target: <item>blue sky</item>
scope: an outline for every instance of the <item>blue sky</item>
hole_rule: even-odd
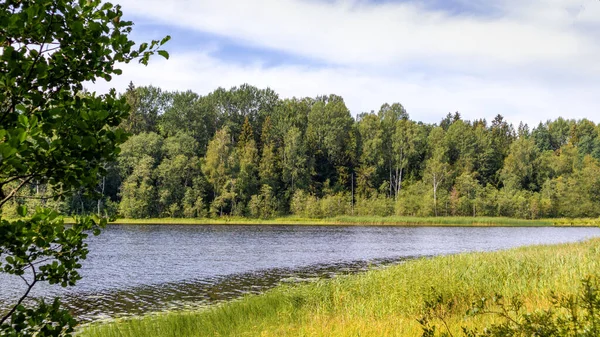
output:
[[[220,86],[227,88],[245,83],[273,89],[283,97],[310,96],[333,93],[341,95],[353,114],[378,109],[385,102],[400,102],[406,107],[412,119],[436,123],[448,112],[459,111],[467,119],[483,118],[492,119],[498,112],[515,124],[522,120],[533,126],[542,120],[559,117],[586,118],[600,122],[600,2],[593,0],[420,0],[245,0],[119,0],[127,17],[135,22],[134,38],[139,41],[160,38],[168,33],[173,37],[166,48],[172,56],[168,61],[155,58],[148,67],[132,64],[123,66],[124,74],[111,82],[97,84],[95,89],[102,91],[111,86],[122,91],[131,80],[137,85],[154,85],[169,90],[192,90],[203,95]]]

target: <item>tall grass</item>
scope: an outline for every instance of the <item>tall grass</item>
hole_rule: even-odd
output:
[[[581,243],[528,247],[499,252],[462,254],[411,261],[381,270],[374,270],[361,274],[296,286],[280,286],[262,295],[247,296],[239,300],[196,312],[168,313],[89,326],[81,331],[81,336],[95,337],[174,336],[370,336],[420,336],[421,330],[416,320],[421,314],[424,301],[432,296],[432,290],[456,302],[448,321],[457,333],[461,325],[472,327],[487,325],[495,321],[494,316],[482,316],[464,320],[463,314],[473,301],[499,292],[507,296],[520,296],[529,309],[550,307],[548,293],[575,293],[582,277],[600,272],[600,238]]]
[[[181,218],[124,219],[118,219],[114,224],[158,224],[221,225],[231,224],[254,225],[379,225],[402,226],[517,226],[521,227],[538,226],[600,226],[600,219],[547,219],[531,220],[497,217],[418,217],[396,216],[381,217],[375,216],[340,216],[331,218],[319,219],[303,218],[290,216],[268,219],[258,219],[238,217],[204,218],[197,219]]]

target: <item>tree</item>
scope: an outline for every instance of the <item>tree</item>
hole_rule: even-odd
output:
[[[0,4],[0,158],[0,209],[19,194],[26,185],[33,181],[50,186],[57,193],[52,197],[60,198],[75,190],[82,190],[91,193],[98,182],[98,175],[104,173],[103,163],[114,160],[118,152],[118,145],[127,138],[124,132],[116,128],[129,112],[125,98],[118,98],[114,90],[103,96],[85,92],[83,82],[102,79],[110,81],[113,75],[122,74],[117,63],[126,63],[138,59],[145,65],[155,51],[168,58],[167,52],[157,49],[170,38],[141,44],[138,49],[133,49],[135,43],[129,39],[133,23],[121,19],[123,14],[120,7],[97,0],[7,0]],[[78,219],[73,226],[67,227],[55,211],[37,209],[31,217],[13,221],[0,219],[0,270],[23,277],[28,289],[14,306],[0,316],[0,335],[27,335],[50,336],[69,335],[76,323],[67,312],[62,310],[57,299],[51,305],[41,302],[35,307],[27,308],[22,304],[36,283],[47,281],[51,284],[72,285],[80,278],[77,270],[88,252],[84,240],[89,230],[95,229],[95,233],[107,220],[89,217]],[[26,207],[18,207],[18,213],[23,217],[27,215]]]
[[[258,170],[258,153],[253,131],[248,119],[246,118],[242,128],[242,133],[240,136],[237,149],[237,158],[239,161],[239,167],[237,187],[239,192],[239,196],[243,204],[245,204],[250,200],[251,196],[258,192],[259,187]]]
[[[291,196],[294,194],[298,185],[302,186],[307,177],[307,171],[306,162],[307,160],[301,133],[297,128],[293,127],[287,133],[284,139],[284,146],[282,152],[282,157],[283,181],[288,185]]]
[[[187,190],[191,188],[194,182],[195,178],[201,175],[200,166],[200,160],[195,154],[197,150],[197,143],[193,137],[182,132],[166,139],[163,144],[163,149],[165,157],[156,169],[155,174],[157,182],[159,213],[173,217],[179,217],[183,214],[182,203]]]
[[[168,137],[172,136],[182,131],[192,136],[198,144],[198,154],[204,154],[208,143],[216,131],[217,118],[215,105],[211,100],[205,97],[200,97],[196,94],[190,91],[176,92],[169,95],[172,101],[171,105],[167,107],[164,114],[160,116],[158,127],[162,135]]]
[[[397,121],[396,126],[396,130],[393,139],[393,149],[395,168],[396,166],[395,175],[395,180],[393,184],[395,187],[394,195],[396,200],[402,187],[402,180],[404,171],[409,163],[409,159],[414,156],[417,150],[416,147],[420,139],[417,127],[414,122],[407,119],[402,119]]]
[[[253,195],[249,203],[250,214],[254,217],[261,218],[269,218],[275,215],[276,211],[276,203],[271,188],[267,185],[263,185],[260,190],[260,194]]]
[[[159,118],[171,104],[171,96],[165,93],[159,88],[153,86],[135,87],[131,81],[124,95],[131,109],[127,119],[124,119],[121,126],[127,133],[137,134],[143,132],[157,132],[157,123]]]
[[[241,129],[247,117],[254,130],[261,131],[260,127],[266,117],[274,108],[278,101],[278,96],[272,89],[259,89],[248,84],[244,84],[239,87],[234,87],[227,91],[226,89],[220,88],[211,93],[208,97],[216,107],[219,120],[217,127],[221,128],[225,126],[229,127],[231,134],[235,137],[241,134]]]
[[[123,182],[121,188],[121,194],[120,213],[124,216],[130,218],[148,218],[158,215],[158,209],[156,206],[156,190],[155,183],[153,178],[155,162],[152,157],[145,155],[139,161],[131,173],[126,178]]]
[[[445,131],[440,127],[435,127],[429,135],[428,141],[431,148],[431,157],[427,160],[425,173],[433,189],[433,203],[435,216],[438,216],[438,193],[440,186],[445,180],[449,174],[449,166],[447,162],[447,156],[446,149],[443,143]]]
[[[539,151],[532,139],[524,138],[520,138],[511,144],[509,153],[504,162],[500,175],[505,188],[516,190],[519,189],[525,189],[533,191],[538,191],[541,186],[541,184],[538,178],[541,172],[540,167]]]
[[[276,191],[279,185],[280,169],[280,163],[276,149],[275,137],[273,133],[271,119],[268,115],[263,125],[261,136],[261,141],[263,145],[262,150],[262,154],[259,165],[259,176],[261,185],[266,185],[270,186],[272,190]]]
[[[375,113],[367,114],[361,115],[357,126],[360,137],[360,147],[359,167],[357,171],[357,190],[359,195],[364,196],[368,196],[375,191],[374,187],[380,185],[375,181],[377,169],[383,165],[383,155],[382,148],[383,142],[380,118]]]
[[[396,129],[396,123],[401,120],[407,120],[409,116],[404,107],[399,103],[395,103],[391,105],[385,102],[380,109],[378,114],[381,121],[383,144],[382,150],[386,168],[389,174],[388,186],[389,188],[389,196],[395,195],[398,189],[395,183],[399,180],[396,174],[396,170],[394,150],[394,141]]]
[[[341,96],[331,95],[326,97],[320,97],[313,106],[308,116],[308,123],[306,133],[307,146],[315,158],[316,180],[320,183],[330,180],[335,182],[340,186],[344,184],[345,174],[339,174],[346,170],[341,169],[349,164],[353,147],[352,140],[352,126],[354,121]]]
[[[220,214],[222,214],[224,204],[221,202],[225,199],[218,197],[227,192],[226,185],[231,185],[233,179],[232,156],[234,151],[229,130],[227,127],[218,131],[208,145],[207,152],[202,168],[208,181],[212,186],[215,201],[220,201],[218,208]]]

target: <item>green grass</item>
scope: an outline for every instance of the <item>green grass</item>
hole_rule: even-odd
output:
[[[498,293],[508,296],[520,296],[528,309],[550,307],[549,295],[552,290],[559,294],[577,292],[581,279],[590,274],[600,273],[600,238],[580,243],[527,247],[492,253],[471,253],[408,261],[399,265],[360,274],[295,286],[280,286],[261,295],[254,295],[196,312],[167,313],[88,326],[79,335],[89,337],[198,336],[420,336],[421,330],[416,320],[420,315],[425,298],[430,298],[432,288],[446,297],[456,301],[456,306],[452,309],[448,321],[457,333],[461,325],[472,327],[488,325],[498,319],[491,315],[464,319],[464,314],[472,301]]]
[[[368,216],[341,216],[333,218],[319,219],[301,218],[290,216],[271,219],[258,219],[238,217],[206,218],[195,219],[181,218],[123,219],[118,219],[114,224],[167,224],[214,225],[239,224],[244,225],[378,225],[401,226],[504,226],[527,227],[560,226],[600,226],[600,219],[549,219],[531,220],[495,217],[415,217],[393,216],[386,217]]]

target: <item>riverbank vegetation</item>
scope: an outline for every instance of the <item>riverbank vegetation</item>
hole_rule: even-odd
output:
[[[430,312],[432,301],[443,297],[443,303],[454,303],[442,308],[443,317],[456,337],[460,335],[461,327],[481,328],[505,321],[498,315],[465,316],[466,311],[483,298],[492,299],[495,294],[501,294],[507,299],[519,298],[528,312],[553,307],[551,294],[560,295],[579,294],[581,281],[589,275],[597,274],[600,269],[600,239],[595,239],[581,243],[526,247],[497,252],[463,254],[408,261],[402,264],[361,274],[294,286],[282,285],[262,295],[247,296],[239,300],[212,307],[199,312],[167,313],[89,326],[82,330],[81,336],[95,337],[174,336],[405,336],[421,336],[423,329],[417,320]],[[441,321],[435,319],[431,322],[443,329]]]
[[[365,112],[353,117],[340,96],[282,99],[274,91],[245,85],[228,90],[220,88],[204,96],[191,92],[167,92],[155,87],[136,87],[132,84],[123,95],[132,108],[131,114],[120,126],[132,135],[122,146],[118,159],[103,166],[107,173],[96,187],[97,196],[87,196],[82,192],[58,201],[48,198],[62,192],[32,179],[11,203],[2,209],[4,216],[14,216],[18,207],[24,205],[31,210],[40,205],[48,206],[70,214],[117,214],[126,218],[191,218],[246,217],[266,219],[289,215],[317,219],[344,216],[449,216],[506,217],[526,219],[600,217],[600,127],[589,120],[568,120],[561,118],[531,127],[522,123],[516,128],[499,115],[491,121],[462,119],[459,113],[449,114],[438,123],[428,124],[411,120],[401,103],[383,104],[377,112]]]
[[[381,217],[375,216],[341,216],[330,218],[304,218],[291,216],[266,219],[243,217],[194,218],[155,218],[137,219],[125,218],[114,220],[111,224],[137,224],[141,225],[158,224],[189,225],[316,225],[344,225],[407,226],[462,226],[485,227],[569,227],[573,226],[584,227],[600,226],[600,219],[585,218],[577,219],[560,218],[548,219],[523,219],[495,217],[420,217],[398,216]]]

